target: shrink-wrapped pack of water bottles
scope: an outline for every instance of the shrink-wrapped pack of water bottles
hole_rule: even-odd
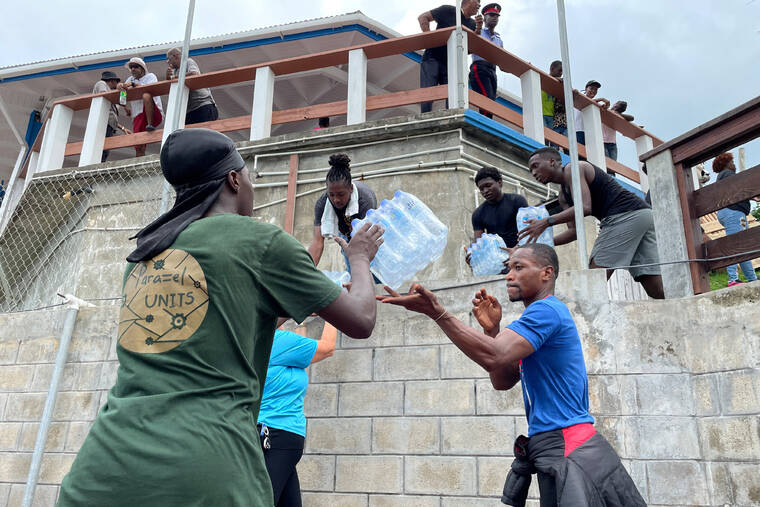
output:
[[[370,265],[371,272],[382,282],[395,290],[403,283],[412,279],[416,273],[439,258],[442,254],[446,245],[448,229],[423,202],[414,195],[398,190],[391,200],[382,200],[377,209],[367,211],[366,218],[353,220],[351,226],[354,231],[359,229],[367,222],[383,226],[385,230],[383,237],[384,241]]]
[[[470,256],[470,265],[475,276],[483,276],[500,274],[505,268],[505,262],[509,259],[509,255],[505,249],[506,245],[503,239],[498,234],[482,234],[471,246],[467,251]]]

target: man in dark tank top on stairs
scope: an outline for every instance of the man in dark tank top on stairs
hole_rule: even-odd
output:
[[[635,194],[625,189],[613,178],[597,167],[585,161],[580,161],[579,166],[581,176],[581,190],[584,216],[592,215],[600,221],[600,231],[593,247],[588,268],[607,268],[607,279],[611,276],[615,268],[625,266],[637,282],[641,283],[649,296],[656,299],[663,299],[664,295],[660,271],[653,218],[650,206]],[[568,230],[554,236],[555,245],[562,245],[576,240],[570,164],[562,165],[560,153],[553,148],[542,148],[534,151],[529,160],[529,169],[536,180],[544,184],[555,183],[562,185],[558,201],[564,210],[545,219],[535,220],[518,235],[520,240],[525,237],[534,242],[546,228],[563,223],[567,224]]]

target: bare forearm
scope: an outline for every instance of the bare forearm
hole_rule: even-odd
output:
[[[454,344],[467,356],[486,370],[490,372],[498,368],[501,354],[493,337],[479,331],[468,326],[449,313],[436,322]],[[498,334],[498,328],[496,330]]]
[[[568,230],[564,231],[558,235],[554,236],[554,242],[555,246],[571,243],[577,239],[576,229],[572,228],[568,228]]]
[[[374,283],[372,276],[369,270],[369,262],[365,257],[360,256],[348,259],[351,266],[351,289],[347,296],[350,298],[352,307],[356,309],[353,313],[353,318],[363,329],[367,330],[367,337],[374,327],[376,316],[376,306]]]
[[[323,252],[324,244],[316,241],[312,241],[309,245],[307,249],[308,252],[312,258],[316,267],[319,263],[320,259]]]

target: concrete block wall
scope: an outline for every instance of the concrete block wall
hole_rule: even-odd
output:
[[[597,428],[612,442],[650,505],[757,505],[760,499],[760,312],[755,308],[760,294],[758,283],[679,300],[620,302],[607,300],[603,271],[562,272],[556,294],[568,303],[582,337],[589,376],[590,401]],[[429,319],[381,304],[375,333],[365,341],[341,337],[334,356],[311,367],[306,409],[309,420],[305,454],[298,468],[306,506],[496,506],[511,459],[513,438],[527,431],[520,387],[504,392],[493,391],[485,372],[459,352]],[[0,315],[0,505],[20,505],[37,429],[53,367],[65,311],[54,309]],[[105,301],[100,308],[80,310],[46,448],[35,505],[53,506],[57,491],[116,375],[115,351],[118,307]],[[475,325],[468,308],[473,292],[482,285],[505,303],[503,324],[520,316],[522,305],[507,303],[504,283],[474,283],[469,286],[437,291],[438,297],[458,318]],[[452,285],[450,281],[430,282],[431,289]],[[319,321],[307,325],[313,336],[319,331]],[[538,505],[534,483],[530,505]]]

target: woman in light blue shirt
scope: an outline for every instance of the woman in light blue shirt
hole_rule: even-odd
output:
[[[300,485],[297,473],[296,466],[302,456],[306,432],[306,418],[304,412],[304,399],[308,385],[308,378],[305,368],[332,355],[336,346],[337,329],[326,322],[320,340],[315,340],[290,331],[276,330],[259,414],[258,425],[267,468],[271,479],[274,497],[274,506],[279,507],[301,507]]]

